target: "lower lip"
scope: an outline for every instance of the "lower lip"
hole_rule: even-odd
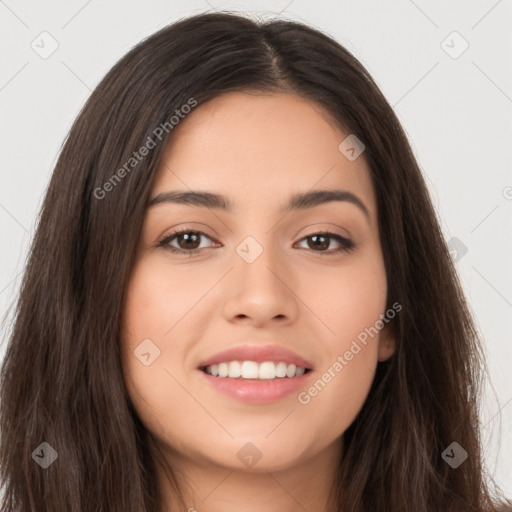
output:
[[[306,382],[314,372],[310,371],[300,376],[291,378],[277,378],[265,380],[257,379],[236,379],[225,377],[222,378],[213,376],[202,371],[203,370],[197,370],[201,373],[208,383],[221,392],[233,398],[252,404],[262,404],[274,402],[284,398],[304,387]]]

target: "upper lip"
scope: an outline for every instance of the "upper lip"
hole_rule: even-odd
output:
[[[199,364],[199,368],[230,361],[252,361],[260,363],[265,361],[284,362],[288,364],[294,364],[298,367],[308,369],[312,369],[312,363],[291,350],[275,344],[269,345],[243,345],[232,347],[216,354],[204,360]]]

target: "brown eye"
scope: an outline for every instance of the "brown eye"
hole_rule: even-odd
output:
[[[309,247],[316,250],[316,249],[323,250],[328,249],[329,247],[331,238],[329,236],[321,235],[313,235],[308,237],[307,236],[307,240],[311,241],[311,243],[308,243]]]
[[[321,233],[317,233],[304,237],[301,242],[305,240],[307,241],[308,248],[315,252],[323,254],[332,254],[345,251],[349,251],[355,247],[355,244],[350,240],[335,233],[329,232],[323,232]],[[327,250],[331,244],[332,240],[334,240],[339,244],[338,248]]]
[[[178,245],[181,249],[195,249],[199,248],[201,235],[197,233],[193,232],[189,232],[185,233],[181,233],[175,237]]]
[[[206,233],[205,233],[188,229],[184,229],[170,234],[158,243],[158,246],[163,248],[172,252],[187,254],[198,252],[202,249],[200,246],[202,237],[212,240]],[[172,245],[171,242],[175,242],[176,245]]]

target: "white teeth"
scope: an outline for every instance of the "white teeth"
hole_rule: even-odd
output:
[[[229,364],[229,368],[228,377],[233,378],[237,378],[241,376],[242,374],[241,364],[237,361],[231,361]]]
[[[259,379],[273,379],[275,376],[275,364],[272,362],[264,362],[260,364],[259,369]]]
[[[205,373],[222,378],[226,377],[233,378],[255,379],[270,380],[270,379],[287,377],[289,378],[301,376],[305,373],[305,368],[298,367],[294,364],[288,364],[284,362],[275,363],[270,361],[263,362],[259,364],[253,361],[231,361],[212,365],[206,367]]]
[[[226,363],[219,363],[218,368],[218,376],[221,377],[227,377],[228,375],[228,364]]]
[[[250,361],[245,361],[242,363],[241,370],[241,377],[245,379],[254,379],[258,378],[259,374],[258,364],[256,362]]]
[[[283,378],[281,377],[286,377],[287,373],[287,364],[283,362],[279,362],[276,366],[275,373],[276,377]]]
[[[296,372],[296,366],[293,364],[289,364],[287,368],[287,377],[294,377]]]

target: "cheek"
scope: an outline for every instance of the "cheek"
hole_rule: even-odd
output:
[[[128,332],[134,343],[148,337],[165,341],[172,336],[174,327],[191,311],[201,296],[211,286],[201,273],[189,271],[184,266],[171,272],[168,267],[158,261],[153,260],[149,262],[140,262],[133,269],[128,286],[126,300],[124,306],[123,325]]]
[[[141,420],[155,436],[169,440],[173,438],[173,432],[169,430],[169,408],[176,410],[185,410],[190,407],[190,397],[178,383],[183,380],[176,370],[181,367],[187,348],[186,341],[179,344],[179,329],[187,324],[186,315],[197,301],[200,284],[192,282],[193,276],[188,276],[183,272],[173,272],[172,279],[167,270],[156,262],[141,261],[134,266],[128,283],[125,301],[123,307],[121,349],[123,374],[129,396]],[[144,354],[149,354],[146,361],[144,365]]]
[[[315,287],[305,282],[303,286],[303,296],[308,297],[307,303],[324,324],[320,330],[321,334],[322,367],[317,369],[317,379],[299,397],[299,403],[307,410],[310,417],[329,417],[333,420],[330,429],[336,432],[343,432],[353,421],[363,405],[373,381],[377,364],[379,330],[376,326],[385,312],[387,289],[384,265],[379,258],[368,258],[348,267],[339,268],[334,279],[332,269],[315,272]]]
[[[324,325],[323,334],[324,345],[330,351],[346,350],[353,339],[373,326],[385,311],[387,291],[385,269],[381,259],[375,256],[355,260],[353,264],[340,267],[334,270],[330,268],[316,268],[314,272],[315,280],[307,279],[302,280],[302,287],[301,296],[307,298],[306,302],[311,309]]]

